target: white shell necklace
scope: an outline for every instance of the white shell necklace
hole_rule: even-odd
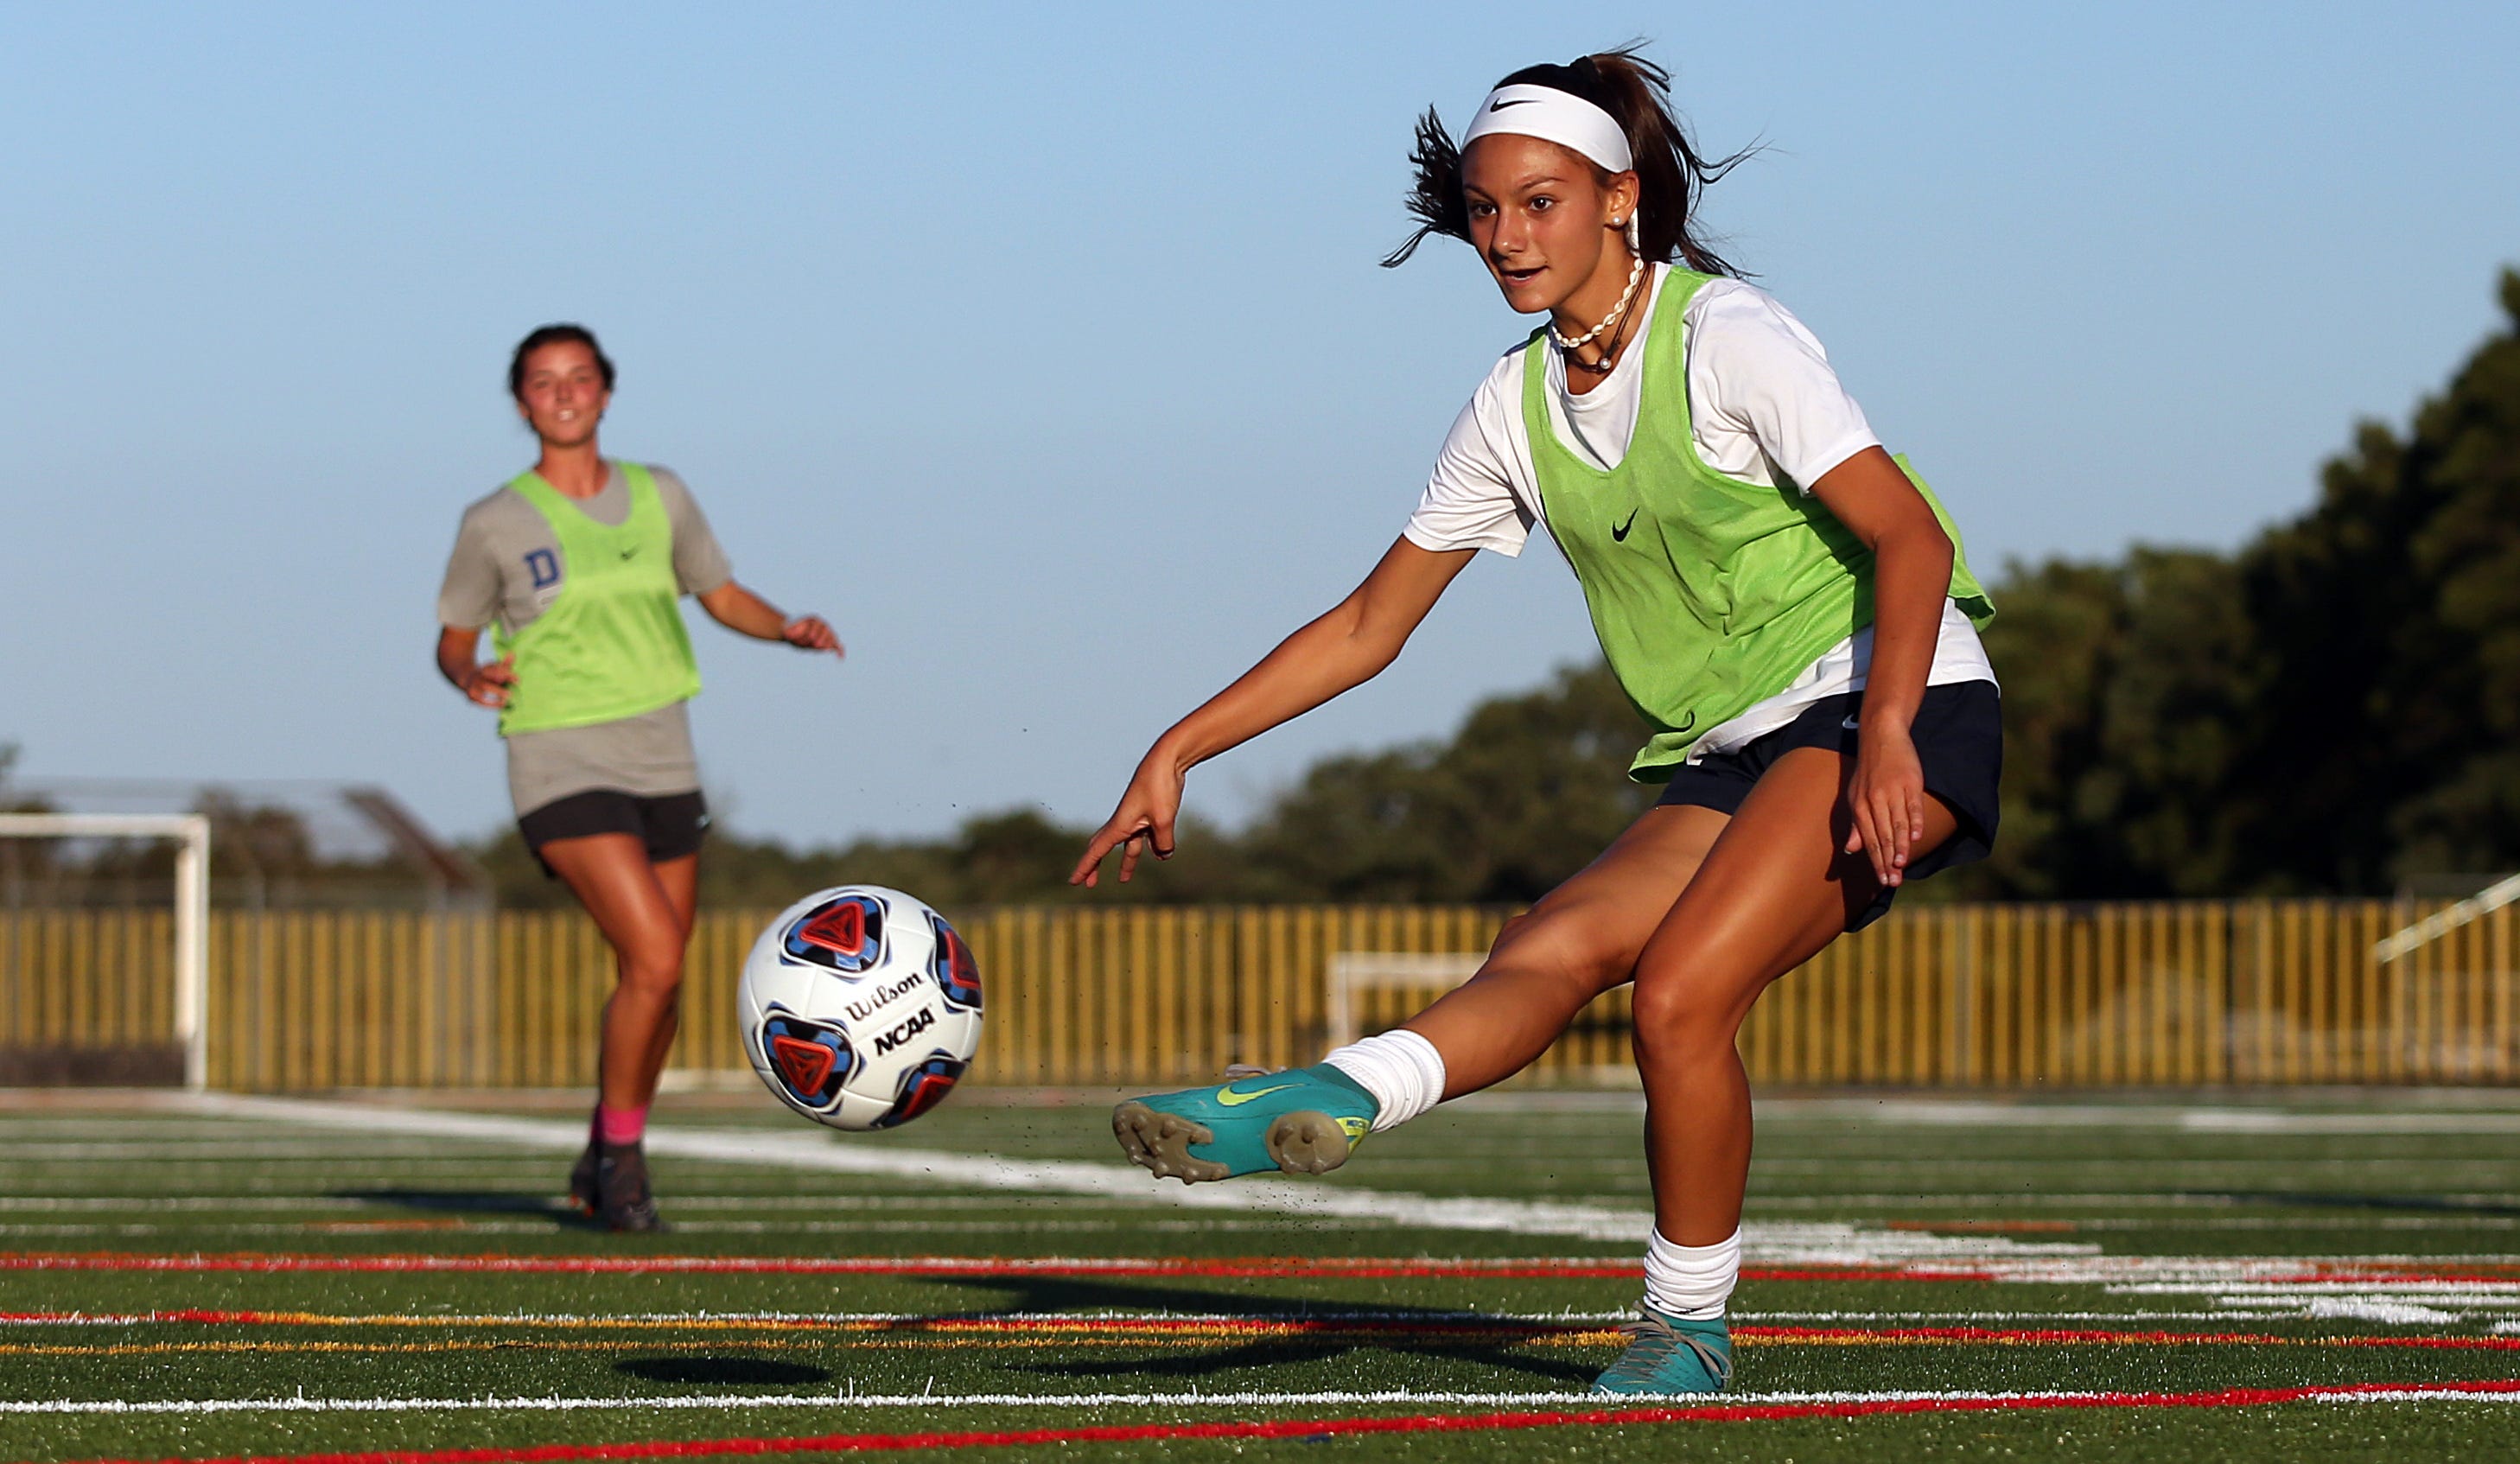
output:
[[[1580,337],[1568,337],[1558,332],[1552,321],[1549,328],[1551,337],[1562,351],[1570,353],[1593,342],[1618,323],[1634,300],[1643,272],[1644,261],[1641,254],[1634,257],[1625,290],[1614,306],[1600,322]]]

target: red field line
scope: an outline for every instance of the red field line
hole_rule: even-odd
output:
[[[2190,1394],[2102,1393],[2072,1396],[1926,1398],[1770,1404],[1711,1404],[1593,1410],[1081,1427],[1029,1430],[831,1435],[417,1451],[398,1450],[160,1460],[149,1464],[561,1464],[564,1461],[700,1458],[744,1455],[832,1453],[1178,1440],[1321,1438],[1384,1434],[1469,1432],[1555,1427],[1774,1421],[1800,1418],[2092,1408],[2235,1408],[2317,1400],[2348,1401],[2368,1395],[2501,1397],[2520,1396],[2520,1381],[2487,1381],[2224,1390]],[[144,1464],[135,1459],[103,1459],[82,1464]]]
[[[1744,1326],[1732,1331],[1736,1342],[1862,1345],[1918,1343],[2042,1346],[2076,1345],[2184,1346],[2309,1346],[2497,1350],[2520,1350],[2520,1337],[2345,1335],[2309,1337],[2249,1333],[2194,1333],[2070,1329],[1898,1328],[1855,1328]]]
[[[1366,1317],[1041,1317],[732,1318],[662,1322],[642,1318],[494,1318],[363,1317],[322,1313],[185,1308],[105,1317],[73,1311],[0,1312],[0,1324],[109,1322],[120,1325],[185,1325],[354,1329],[383,1326],[499,1326],[529,1330],[746,1331],[919,1334],[948,1341],[959,1336],[1050,1335],[1092,1339],[1328,1336],[1548,1341],[1606,1337],[1616,1330],[1606,1325],[1468,1316],[1446,1318]],[[2520,1336],[2282,1335],[2262,1333],[2047,1328],[1753,1326],[1732,1329],[1737,1343],[1852,1346],[1901,1344],[2053,1346],[2298,1346],[2520,1351]]]
[[[1092,1276],[1131,1275],[1251,1278],[1261,1277],[1636,1279],[1642,1275],[1642,1263],[1537,1258],[1422,1260],[1401,1258],[1281,1257],[1220,1258],[934,1257],[779,1258],[673,1256],[610,1257],[396,1254],[365,1255],[248,1253],[176,1255],[132,1253],[0,1253],[0,1271],[54,1270],[189,1272],[458,1272],[604,1274],[703,1273],[888,1275],[913,1277]]]

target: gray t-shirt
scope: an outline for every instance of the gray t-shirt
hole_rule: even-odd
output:
[[[507,740],[512,800],[518,815],[575,793],[608,788],[651,798],[695,791],[700,786],[686,704],[678,703],[643,714],[589,726],[518,733]],[[514,634],[545,611],[560,591],[565,572],[555,533],[538,509],[505,484],[466,509],[437,601],[441,624],[477,631],[497,618]],[[667,469],[651,467],[672,532],[674,569],[684,593],[705,595],[733,578],[727,557],[684,481]],[[629,517],[631,495],[616,471],[598,494],[574,505],[599,523],[616,526]]]

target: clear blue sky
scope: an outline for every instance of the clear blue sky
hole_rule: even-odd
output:
[[[607,447],[682,471],[747,581],[784,606],[828,614],[852,647],[841,666],[702,629],[701,751],[710,788],[742,828],[808,842],[945,829],[971,810],[1023,802],[1098,818],[1155,731],[1353,583],[1400,526],[1441,435],[1491,358],[1524,331],[1459,245],[1389,272],[1410,119],[1430,101],[1459,119],[1501,72],[1646,34],[1705,143],[1772,147],[1714,193],[1707,214],[1748,267],[1816,329],[1876,426],[1943,490],[1984,569],[2011,556],[2106,555],[2137,539],[2227,546],[2310,501],[2316,467],[2363,416],[2399,420],[2493,324],[2493,272],[2520,255],[2520,6],[1462,5],[1418,7],[497,6],[0,7],[0,435],[11,477],[0,558],[18,629],[0,645],[0,735],[24,742],[28,773],[376,779],[454,833],[487,831],[508,811],[493,732],[429,670],[433,592],[460,509],[530,459],[500,384],[508,346],[536,322],[574,317],[598,328],[624,371]],[[1442,733],[1470,702],[1591,652],[1577,590],[1547,550],[1475,567],[1385,679],[1215,765],[1192,783],[1193,806],[1232,819],[1323,752]]]

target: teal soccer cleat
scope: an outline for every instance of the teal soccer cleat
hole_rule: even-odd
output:
[[[1186,1090],[1123,1102],[1113,1111],[1113,1131],[1131,1160],[1160,1177],[1178,1177],[1188,1184],[1276,1169],[1290,1174],[1319,1174],[1340,1167],[1369,1131],[1379,1107],[1375,1099],[1345,1074],[1326,1064],[1230,1079],[1223,1086]]]
[[[1641,1308],[1641,1320],[1622,1327],[1632,1338],[1623,1353],[1598,1378],[1591,1391],[1596,1395],[1660,1395],[1712,1394],[1725,1390],[1733,1370],[1728,1322],[1722,1316],[1700,1321],[1671,1317],[1648,1308]]]

